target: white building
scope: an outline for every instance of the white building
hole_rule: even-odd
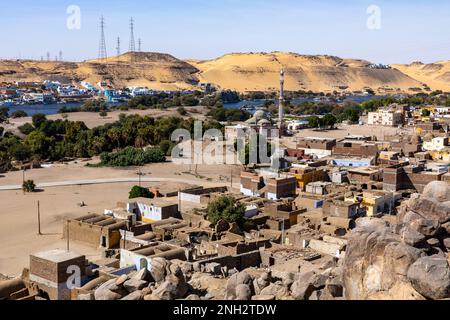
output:
[[[178,204],[174,204],[170,202],[160,199],[135,198],[137,199],[128,200],[127,204],[127,208],[126,208],[128,212],[136,214],[138,218],[144,222],[150,223],[167,219],[178,215]]]
[[[146,87],[133,87],[129,88],[132,96],[134,97],[139,96],[144,96],[149,95],[151,94],[151,90],[150,90]]]
[[[445,149],[448,145],[449,139],[448,137],[436,137],[431,140],[431,142],[424,142],[423,147],[424,150],[427,151],[441,151]]]
[[[370,112],[368,115],[368,124],[371,125],[375,125],[388,126],[395,127],[403,124],[404,120],[404,116],[401,112],[397,112],[387,111],[383,110],[383,111],[374,112]]]

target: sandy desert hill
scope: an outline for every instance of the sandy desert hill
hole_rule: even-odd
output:
[[[421,83],[395,69],[373,69],[370,62],[362,60],[343,59],[331,56],[310,56],[291,53],[273,52],[275,53],[247,53],[229,54],[213,60],[200,62],[190,61],[194,66],[200,70],[199,77],[202,82],[210,82],[216,84],[222,88],[234,89],[240,91],[271,91],[278,88],[278,74],[281,66],[284,66],[286,75],[286,90],[311,90],[317,92],[322,91],[326,92],[345,89],[353,91],[359,91],[369,87],[375,90],[385,88],[404,91],[408,91],[412,88],[423,87]]]
[[[420,62],[416,62],[408,65],[392,65],[397,69],[413,78],[425,83],[435,90],[450,91],[450,61],[441,61],[436,63],[426,64]]]
[[[193,89],[199,82],[212,83],[220,88],[236,90],[241,92],[252,91],[275,91],[279,88],[278,75],[281,65],[285,68],[287,90],[311,90],[317,92],[327,92],[347,90],[352,91],[359,91],[370,88],[380,92],[409,92],[417,88],[422,88],[427,85],[434,90],[438,89],[450,91],[450,62],[440,62],[428,65],[419,64],[403,65],[395,65],[388,69],[374,67],[370,62],[364,60],[346,59],[323,55],[302,55],[294,53],[275,52],[271,53],[238,53],[228,54],[213,60],[189,60],[183,61],[168,54],[145,52],[135,52],[109,58],[105,60],[90,60],[83,62],[66,62],[19,60],[0,60],[0,82],[31,81],[40,82],[47,79],[76,84],[86,80],[93,84],[104,81],[118,88],[126,86],[146,86],[153,89],[162,90]]]
[[[195,67],[168,54],[138,52],[140,53],[129,53],[116,57],[109,58],[105,61],[91,60],[79,63],[67,62],[55,62],[23,60],[6,60],[0,61],[0,82],[29,81],[41,82],[47,79],[67,83],[78,83],[84,80],[96,85],[99,81],[105,81],[115,87],[134,86],[147,86],[154,89],[163,90],[189,89],[198,83],[196,75],[198,71]]]

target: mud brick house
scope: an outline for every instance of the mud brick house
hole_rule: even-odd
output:
[[[315,149],[328,150],[332,150],[333,148],[336,144],[336,139],[326,138],[310,137],[306,137],[301,139],[297,142],[297,148],[300,149]]]
[[[297,187],[303,191],[305,191],[306,187],[309,183],[320,181],[323,181],[325,177],[325,172],[323,169],[310,167],[309,166],[306,166],[302,167],[294,167],[290,169],[289,173],[293,175],[297,180]]]
[[[306,137],[297,141],[297,149],[305,151],[305,155],[314,155],[320,158],[330,156],[333,148],[336,144],[336,139],[326,138],[310,137]]]
[[[336,217],[343,218],[352,219],[358,216],[359,212],[360,204],[358,203],[345,201],[335,200],[329,200],[324,203],[323,208],[323,215],[326,217]]]
[[[30,281],[38,285],[40,290],[45,292],[50,300],[71,300],[71,288],[69,287],[72,283],[69,278],[73,275],[78,275],[82,278],[80,284],[74,283],[72,285],[83,285],[86,281],[86,264],[87,262],[85,256],[63,250],[51,250],[53,251],[42,252],[30,255],[30,264],[29,275]]]
[[[351,183],[358,184],[366,184],[371,182],[374,181],[379,182],[377,181],[382,181],[383,177],[383,172],[380,168],[374,167],[369,167],[365,168],[357,168],[348,170],[348,178]]]
[[[369,142],[352,140],[345,139],[340,141],[339,141],[333,149],[332,154],[335,156],[362,157],[363,158],[377,157],[379,152],[377,144],[373,142]]]
[[[263,177],[258,175],[257,173],[251,172],[242,172],[241,175],[241,180],[240,189],[241,193],[247,196],[261,196],[261,189],[265,186],[264,182]]]
[[[285,178],[277,178],[269,179],[266,186],[267,188],[266,198],[270,200],[275,200],[273,201],[279,200],[283,198],[295,197],[296,193],[297,183],[297,179],[294,177],[289,177]]]
[[[444,172],[435,172],[425,171],[425,165],[406,165],[408,166],[402,165],[391,166],[384,169],[383,188],[386,191],[395,192],[395,191],[412,189],[422,193],[426,185],[434,181],[441,181],[446,173]]]
[[[146,231],[152,230],[149,224],[138,222],[134,225],[131,224],[129,220],[117,219],[107,215],[102,215],[92,214],[75,219],[67,219],[64,221],[63,236],[66,240],[68,236],[71,241],[77,241],[85,243],[96,248],[100,247],[108,249],[119,247],[121,237],[120,230],[125,230],[133,232],[136,235],[142,234]]]
[[[297,215],[304,213],[307,209],[300,209],[295,206],[293,202],[288,203],[268,203],[265,205],[264,212],[267,215],[272,218],[281,218],[286,219],[290,221],[290,226],[297,224]]]

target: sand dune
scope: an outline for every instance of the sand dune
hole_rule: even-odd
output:
[[[425,83],[433,89],[436,90],[450,91],[450,61],[443,61],[430,64],[425,64],[418,62],[407,65],[394,65],[394,67],[413,78]]]
[[[412,88],[421,87],[421,83],[409,77],[394,69],[375,69],[369,68],[370,62],[362,60],[343,59],[330,56],[309,56],[292,53],[274,52],[276,53],[257,53],[229,54],[214,60],[200,62],[190,61],[194,66],[201,70],[199,77],[201,81],[215,83],[221,87],[241,91],[272,91],[278,88],[278,74],[282,64],[286,71],[286,90],[306,90],[330,92],[335,90],[340,91],[344,90],[359,91],[369,87],[375,90],[408,91]]]
[[[395,65],[390,69],[374,68],[369,61],[354,59],[344,59],[337,57],[322,55],[315,56],[281,52],[265,53],[240,53],[228,54],[216,59],[203,61],[192,59],[183,61],[167,54],[143,52],[125,54],[105,60],[89,60],[81,63],[20,60],[0,60],[0,82],[57,80],[66,83],[77,84],[82,81],[87,81],[93,84],[104,81],[117,88],[128,86],[146,86],[153,89],[162,90],[194,89],[199,82],[213,83],[220,88],[237,90],[241,92],[252,91],[278,91],[278,75],[281,65],[286,69],[286,88],[291,91],[310,90],[317,92],[347,91],[361,91],[367,88],[371,88],[382,93],[411,92],[428,85],[433,89],[442,89],[448,91],[450,87],[450,62],[439,62],[427,65],[420,64],[402,65]]]

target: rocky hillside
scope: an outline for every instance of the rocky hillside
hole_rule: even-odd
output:
[[[417,63],[410,65],[396,65],[391,68],[374,67],[370,62],[362,60],[346,59],[330,56],[310,56],[291,53],[276,52],[272,53],[243,53],[229,54],[213,60],[204,61],[194,60],[182,61],[168,54],[141,52],[137,53],[127,53],[117,57],[110,58],[106,61],[92,60],[79,63],[69,62],[56,62],[21,60],[0,60],[0,82],[57,80],[66,83],[78,83],[83,80],[95,84],[104,80],[115,87],[132,86],[147,86],[154,89],[173,90],[194,88],[200,82],[212,83],[223,89],[233,89],[241,92],[250,91],[274,91],[279,89],[278,76],[281,65],[286,69],[286,90],[311,90],[317,92],[327,92],[347,90],[358,91],[371,88],[381,93],[410,92],[428,86],[432,89],[450,90],[450,62],[443,62],[427,65]]]
[[[424,64],[420,62],[416,62],[408,65],[394,65],[395,69],[396,68],[405,74],[424,83],[425,83],[435,90],[450,91],[450,61],[443,61],[430,64]]]
[[[192,88],[198,81],[196,75],[198,71],[195,67],[168,54],[154,53],[128,53],[117,57],[110,58],[106,61],[92,60],[80,63],[19,60],[0,61],[0,82],[29,81],[36,81],[40,82],[47,79],[69,83],[77,83],[85,81],[95,84],[103,80],[115,87],[132,86],[147,86],[154,89],[167,90],[185,89]]]

